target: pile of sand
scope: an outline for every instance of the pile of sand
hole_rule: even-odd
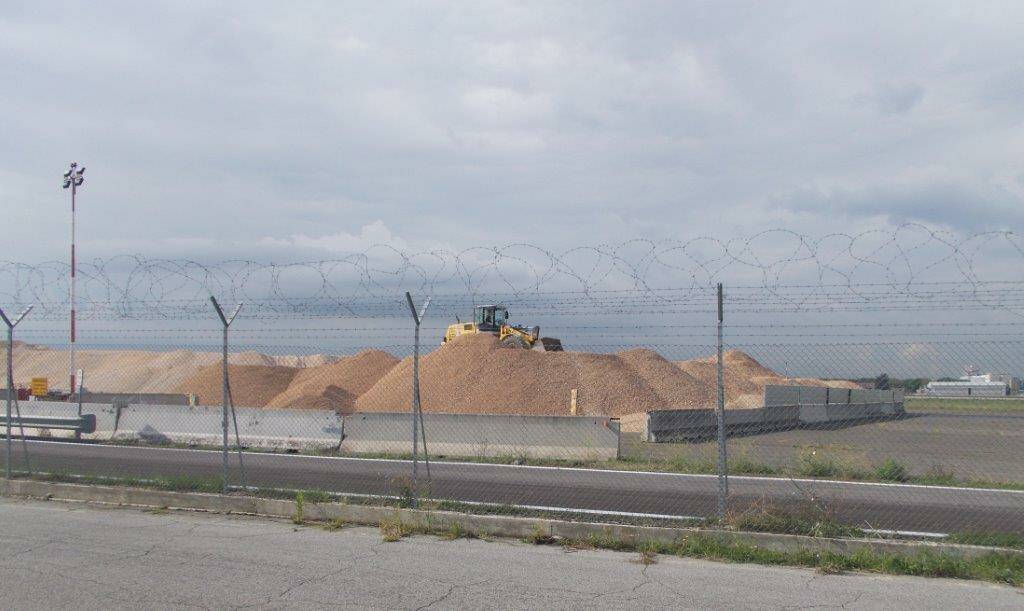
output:
[[[728,350],[723,353],[723,367],[726,407],[745,408],[760,407],[763,403],[764,386],[771,385],[827,386],[845,388],[860,388],[855,383],[846,381],[828,381],[810,378],[792,378],[781,376],[762,365],[749,355],[739,350]],[[717,400],[716,386],[717,374],[717,356],[680,361],[675,363],[678,367],[692,376],[701,383],[703,392],[707,398],[707,405],[714,405]]]
[[[345,413],[353,411],[356,398],[364,393],[399,362],[397,358],[385,352],[377,350],[366,350],[354,356],[340,359],[332,363],[298,370],[288,387],[265,405],[269,408],[304,408],[335,409]]]
[[[188,381],[196,377],[202,368],[220,363],[220,352],[197,352],[189,350],[158,351],[148,350],[80,350],[76,354],[76,366],[85,371],[85,386],[95,392],[157,393],[175,392]],[[48,377],[51,388],[68,390],[68,351],[15,341],[14,346],[14,374],[16,386],[28,386],[33,377]],[[298,367],[320,366],[336,361],[337,357],[320,354],[297,356],[273,356],[252,352],[229,353],[229,364]],[[220,393],[218,385],[216,393],[219,399]]]
[[[287,389],[300,369],[273,365],[228,365],[231,396],[234,406],[264,406]],[[216,405],[222,403],[222,367],[219,363],[202,367],[171,392],[176,392],[196,395],[197,403],[201,405]]]
[[[462,337],[421,358],[421,394],[424,411],[475,413],[569,414],[571,390],[578,389],[577,414],[616,416],[655,409],[712,407],[715,403],[715,357],[674,363],[647,349],[637,349],[611,354],[512,350],[501,348],[494,336],[479,335]],[[786,382],[743,352],[730,351],[725,354],[726,397],[729,407],[744,407],[748,396],[763,393],[765,384]],[[407,357],[355,402],[356,411],[400,411],[409,408],[411,392],[411,359]]]
[[[657,409],[714,407],[716,400],[716,357],[670,362],[651,350],[636,349],[610,354],[529,351],[501,348],[493,335],[474,335],[452,341],[421,357],[421,388],[424,410],[438,412],[570,415],[571,390],[577,389],[577,414],[617,416]],[[236,406],[335,409],[342,411],[406,411],[411,403],[412,362],[377,350],[368,350],[351,357],[309,356],[270,356],[250,351],[229,355],[232,394]],[[86,387],[97,392],[175,392],[196,394],[200,404],[215,405],[221,402],[220,354],[215,352],[122,350],[80,350],[76,359],[85,372]],[[767,384],[858,387],[851,382],[781,377],[741,351],[729,351],[724,354],[726,405],[734,408],[759,406]],[[16,384],[27,386],[31,377],[45,376],[56,389],[67,380],[67,351],[19,343],[15,345]]]
[[[344,412],[351,412],[357,397],[367,390],[398,362],[397,358],[379,350],[368,350],[351,357],[335,358],[315,366],[291,367],[269,364],[229,365],[229,375],[234,405],[252,407],[335,409]],[[219,363],[201,367],[195,374],[171,391],[196,394],[199,405],[215,405],[221,403],[221,367]]]

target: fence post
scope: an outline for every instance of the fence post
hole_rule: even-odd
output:
[[[716,412],[717,420],[717,437],[718,447],[717,470],[718,479],[717,502],[717,513],[720,520],[725,519],[726,509],[726,500],[728,492],[727,454],[726,441],[723,348],[723,284],[717,283],[717,364],[716,368],[717,406]]]
[[[430,480],[429,463],[429,455],[427,450],[421,403],[419,379],[419,361],[420,327],[421,321],[431,299],[428,297],[421,310],[417,311],[410,293],[406,292],[407,302],[415,324],[414,340],[412,395],[412,445],[413,453],[412,476],[412,501],[413,507],[417,507],[418,489],[418,440],[422,437],[424,455],[428,481]]]
[[[228,430],[228,422],[229,408],[234,418],[233,406],[230,398],[228,363],[228,332],[231,324],[242,307],[240,302],[230,316],[226,316],[215,297],[211,295],[210,299],[222,323],[222,492],[226,494],[228,490],[229,479],[228,450],[229,435]],[[236,442],[238,437],[237,426],[237,421],[235,421],[236,431]],[[239,457],[241,466],[241,449],[239,445]]]
[[[5,475],[8,480],[12,477],[12,405],[15,399],[14,393],[13,364],[13,345],[14,329],[21,320],[33,309],[31,305],[24,310],[12,321],[1,308],[0,316],[7,327],[7,360],[6,364],[7,382],[6,413],[6,452]],[[23,438],[24,443],[24,431],[22,426]]]

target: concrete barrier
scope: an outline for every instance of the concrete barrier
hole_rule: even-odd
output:
[[[653,442],[664,442],[705,439],[717,436],[717,415],[715,409],[684,409],[682,410],[653,410],[648,412],[644,432],[644,439]],[[766,410],[759,408],[752,409],[729,409],[724,412],[725,427],[730,434],[744,434],[762,432],[766,426]],[[774,409],[770,413],[772,427],[780,426],[782,418],[788,417],[789,413]]]
[[[452,456],[512,456],[590,460],[613,459],[619,456],[619,424],[616,419],[595,417],[464,414],[424,414],[428,448],[431,453]],[[411,417],[409,413],[358,413],[342,417],[331,410],[292,410],[237,407],[235,411],[242,445],[255,448],[304,450],[337,448],[354,453],[411,453]],[[221,407],[162,405],[126,405],[83,404],[83,413],[96,414],[97,431],[82,438],[103,441],[139,441],[158,444],[219,445],[222,440]],[[77,403],[34,402],[22,403],[22,414],[49,417],[66,417],[77,415]],[[25,429],[30,436],[73,437],[72,431]],[[234,425],[229,421],[229,438],[234,442]]]
[[[139,441],[162,444],[219,445],[222,439],[222,413],[220,407],[192,407],[177,405],[137,405],[84,403],[81,412],[97,416],[97,430],[82,439],[105,441]],[[310,449],[338,447],[341,439],[341,417],[331,410],[273,410],[239,407],[235,409],[241,443],[245,446],[272,449]],[[77,403],[33,401],[21,404],[22,414],[58,417],[77,415]],[[27,435],[60,438],[74,437],[73,431],[26,429]],[[234,425],[229,421],[229,436],[234,443]]]
[[[341,417],[331,410],[274,410],[238,407],[235,411],[241,443],[247,447],[302,450],[336,447],[340,444],[342,430]],[[113,438],[119,440],[139,440],[151,443],[182,443],[192,445],[220,445],[222,438],[222,408],[209,406],[188,407],[174,406],[133,405],[122,409],[119,424]],[[229,438],[234,443],[234,423],[229,420]]]
[[[430,455],[494,457],[505,456],[590,460],[615,459],[620,455],[620,434],[618,420],[606,417],[427,413],[423,416]],[[411,417],[409,413],[368,413],[347,414],[344,419],[344,437],[341,450],[356,453],[409,453],[411,442]]]
[[[864,420],[879,420],[895,414],[895,406],[891,403],[861,403],[859,404],[837,404],[803,405],[798,406],[799,410],[799,420],[801,425],[829,425]]]
[[[83,391],[82,398],[84,403],[100,403],[111,404],[118,402],[133,405],[139,404],[146,405],[174,405],[187,406],[192,403],[188,394],[174,393],[123,393]]]
[[[855,422],[894,418],[904,414],[903,394],[899,391],[850,389],[796,386],[773,386],[765,387],[764,408],[746,409],[728,409],[724,412],[727,435],[753,434],[800,427],[819,427],[838,426]],[[654,410],[647,413],[643,432],[644,440],[654,442],[663,442],[709,439],[717,436],[717,421],[715,409]]]

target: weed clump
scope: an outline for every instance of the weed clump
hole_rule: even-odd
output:
[[[533,530],[527,538],[527,542],[537,545],[551,545],[556,543],[557,539],[546,531],[538,524],[534,526]]]
[[[907,468],[901,463],[891,458],[885,461],[876,467],[875,472],[876,477],[881,480],[887,482],[905,482],[909,480],[909,476]]]
[[[295,512],[291,519],[292,523],[298,525],[302,525],[305,523],[304,510],[304,502],[305,496],[303,492],[298,492],[295,496]]]
[[[379,526],[383,542],[396,542],[412,533],[412,529],[408,526],[402,523],[401,519],[397,517],[390,519],[384,519],[380,521]]]
[[[458,521],[452,521],[447,529],[441,533],[440,537],[445,540],[454,540],[462,538],[475,538],[475,534],[468,530]]]
[[[726,516],[725,524],[737,530],[791,534],[831,538],[864,536],[861,530],[841,523],[827,506],[810,501],[806,501],[793,505],[781,506],[762,499],[743,511]]]
[[[796,470],[797,474],[805,477],[826,478],[830,478],[837,477],[840,473],[840,468],[832,458],[819,455],[816,450],[802,452],[797,461]]]

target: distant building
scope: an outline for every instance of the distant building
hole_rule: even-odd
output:
[[[1008,374],[987,373],[989,374],[971,375],[964,376],[956,381],[934,381],[927,384],[924,393],[932,396],[955,397],[1003,397],[1020,393],[1020,379]]]

